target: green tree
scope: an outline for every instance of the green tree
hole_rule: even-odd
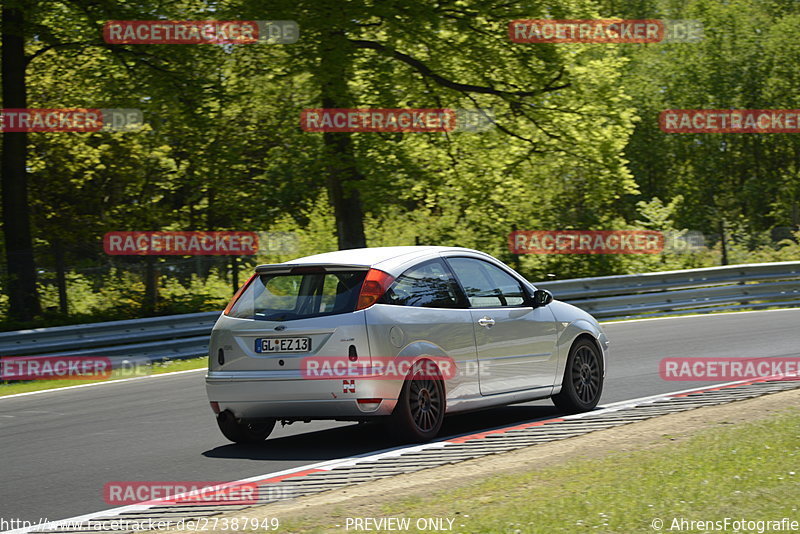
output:
[[[561,182],[575,197],[586,201],[586,206],[570,206],[576,211],[589,207],[596,196],[590,191],[611,183],[601,202],[634,188],[622,164],[618,140],[625,137],[631,118],[624,112],[624,96],[604,81],[620,67],[612,47],[601,51],[590,46],[520,45],[508,41],[507,23],[518,18],[596,16],[592,2],[574,0],[553,8],[544,3],[460,2],[408,5],[402,2],[346,3],[329,1],[274,3],[267,9],[253,2],[244,2],[236,13],[248,18],[292,17],[299,22],[302,34],[300,43],[286,47],[295,68],[309,72],[316,95],[307,107],[406,107],[493,108],[497,120],[494,132],[470,139],[467,134],[427,134],[385,135],[340,133],[308,134],[322,138],[318,154],[336,219],[340,249],[366,244],[362,220],[392,206],[418,207],[436,205],[439,201],[468,203],[487,198],[487,189],[511,181],[503,172],[527,173],[531,167],[552,168],[571,160],[570,168],[561,170]],[[514,201],[479,208],[482,212],[500,210]],[[480,168],[467,168],[468,160],[480,160]],[[525,185],[514,184],[508,190],[525,189]],[[498,160],[491,151],[506,151]],[[452,192],[438,190],[443,183]],[[477,148],[481,155],[466,154]]]
[[[800,81],[791,66],[800,58],[800,49],[794,37],[800,30],[800,7],[796,2],[741,0],[718,2],[711,0],[694,0],[689,2],[660,1],[651,16],[678,19],[694,19],[703,22],[705,39],[696,43],[656,44],[628,49],[632,67],[626,72],[625,85],[641,118],[625,151],[644,198],[684,196],[684,200],[677,212],[677,220],[684,226],[722,237],[726,225],[744,223],[750,232],[757,233],[778,226],[799,225],[800,181],[799,167],[800,141],[795,134],[669,134],[661,132],[658,125],[659,112],[666,109],[796,109],[800,103],[795,89]]]

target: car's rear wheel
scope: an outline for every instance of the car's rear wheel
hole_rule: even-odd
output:
[[[415,364],[403,385],[397,406],[387,422],[388,427],[391,433],[400,440],[410,442],[422,442],[429,441],[438,435],[444,419],[446,401],[442,377],[433,363],[429,361],[423,361]]]
[[[603,388],[603,361],[598,349],[593,342],[585,338],[581,338],[574,343],[570,350],[563,379],[561,392],[553,396],[552,400],[557,407],[565,412],[574,413],[592,410],[598,404]]]
[[[224,436],[231,441],[237,443],[248,444],[259,443],[265,441],[272,431],[276,423],[276,419],[238,419],[229,411],[227,410],[220,413],[217,417],[217,422],[220,429]]]

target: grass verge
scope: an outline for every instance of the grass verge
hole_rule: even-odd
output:
[[[95,380],[88,379],[66,380],[41,380],[4,384],[0,384],[0,397],[10,395],[29,392],[56,389],[71,386],[102,382],[106,382],[139,376],[153,375],[179,371],[207,368],[207,357],[178,360],[170,360],[163,362],[156,362],[150,365],[138,367],[133,375],[130,370],[114,370],[109,379]]]
[[[451,532],[484,533],[620,532],[625,533],[669,531],[696,532],[725,531],[718,526],[692,526],[679,521],[717,521],[732,520],[763,521],[787,519],[800,522],[800,414],[795,411],[759,421],[706,430],[684,441],[671,441],[671,436],[664,436],[664,443],[655,448],[627,453],[613,453],[599,459],[580,458],[568,464],[478,480],[473,485],[444,489],[436,488],[436,480],[431,480],[430,490],[416,497],[391,500],[370,512],[370,516],[411,518],[409,532],[422,532],[415,527],[417,518],[443,518],[445,527],[453,519]],[[281,517],[281,531],[305,533],[346,531],[347,519],[361,513],[335,506],[331,513],[309,519]],[[755,524],[741,532],[757,532],[761,527]],[[392,532],[371,528],[370,532]],[[357,531],[350,522],[349,531]]]

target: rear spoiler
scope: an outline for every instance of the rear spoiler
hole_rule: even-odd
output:
[[[254,271],[258,274],[295,274],[317,272],[359,271],[369,271],[371,267],[367,265],[331,264],[308,264],[310,263],[300,264],[283,263],[281,264],[265,264],[257,266]]]

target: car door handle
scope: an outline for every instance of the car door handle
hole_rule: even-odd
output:
[[[495,324],[494,320],[486,316],[484,316],[478,320],[478,324],[483,327],[490,328]]]

